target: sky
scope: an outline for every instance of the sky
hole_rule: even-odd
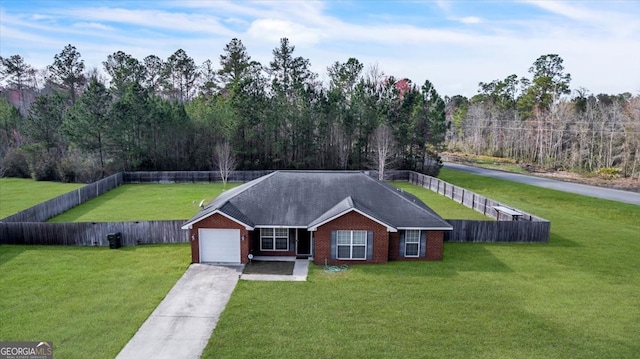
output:
[[[512,74],[531,78],[528,70],[539,56],[557,53],[564,61],[565,72],[571,73],[571,89],[585,89],[590,93],[618,94],[627,92],[640,96],[640,1],[461,1],[209,1],[205,0],[93,1],[72,0],[58,1],[0,0],[0,56],[20,55],[33,67],[41,69],[53,63],[53,57],[69,44],[77,48],[87,68],[103,69],[102,62],[113,52],[123,51],[141,60],[151,53],[165,59],[181,48],[199,64],[209,59],[217,66],[224,47],[233,38],[241,39],[253,60],[268,66],[281,37],[287,37],[295,48],[294,55],[309,59],[313,71],[318,73],[321,80],[328,82],[326,68],[336,61],[345,62],[353,56],[366,66],[376,66],[387,75],[411,80],[419,86],[429,79],[442,96],[463,95],[469,97],[478,92],[478,83],[503,79]]]

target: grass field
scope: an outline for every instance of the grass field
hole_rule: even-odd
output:
[[[205,198],[205,204],[223,192],[223,183],[190,183],[188,184],[125,184],[49,220],[51,222],[105,222],[147,220],[164,220],[187,219],[199,211],[198,203]],[[237,183],[227,183],[226,188],[233,188]]]
[[[81,187],[85,184],[78,184],[51,182],[35,181],[29,179],[9,178],[0,178],[0,219],[19,212],[42,202]]]
[[[444,261],[419,263],[393,262],[383,266],[360,265],[338,274],[326,274],[321,267],[312,266],[308,282],[240,282],[220,320],[202,358],[330,358],[429,358],[637,358],[640,350],[640,206],[616,203],[451,171],[443,170],[440,178],[552,221],[552,232],[549,244],[481,244],[445,243]],[[420,196],[427,190],[407,186],[406,190],[414,191]]]
[[[0,341],[53,341],[55,358],[114,358],[129,340],[186,269],[190,261],[189,244],[126,247],[118,250],[110,250],[106,248],[47,246],[0,246],[0,334]]]
[[[50,222],[101,222],[116,221],[188,219],[199,210],[198,205],[203,198],[206,204],[222,192],[222,183],[213,183],[211,184],[131,184],[123,185],[51,219]],[[444,218],[453,219],[460,218],[490,220],[490,218],[430,191],[422,191],[417,195]],[[394,186],[404,189],[411,185],[406,182],[392,182]],[[238,183],[228,183],[226,188],[231,188]]]
[[[392,262],[386,265],[355,265],[345,272],[329,274],[320,266],[310,266],[309,282],[239,282],[202,358],[386,358],[390,357],[485,358],[636,358],[640,347],[640,206],[596,199],[442,169],[442,179],[552,221],[552,232],[549,244],[480,244],[446,243],[442,262]],[[0,340],[53,340],[56,358],[115,357],[183,272],[189,261],[189,245],[134,246],[116,251],[101,248],[0,246]],[[121,210],[124,197],[151,197],[146,188],[139,193],[125,192],[102,204],[127,217],[146,212],[147,204]],[[442,197],[427,190],[404,183],[396,183],[436,208]],[[442,205],[451,206],[442,217],[455,218],[460,206],[447,200]],[[179,194],[194,214],[193,200],[202,200]]]
[[[390,183],[396,187],[400,188],[417,196],[421,200],[438,213],[442,217],[446,219],[459,219],[482,220],[493,220],[493,219],[454,201],[442,195],[430,190],[423,190],[416,186],[404,181],[395,181]]]

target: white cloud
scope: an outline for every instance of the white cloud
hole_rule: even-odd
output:
[[[640,28],[637,14],[608,10],[597,20],[593,16],[601,13],[586,3],[554,3],[542,2],[526,3],[549,12],[547,16],[532,16],[501,20],[492,19],[491,13],[456,14],[457,3],[445,1],[436,2],[436,13],[449,21],[444,28],[435,22],[405,21],[399,16],[360,17],[357,21],[343,16],[337,11],[329,13],[323,2],[244,2],[210,1],[172,2],[162,1],[153,10],[100,7],[84,7],[87,3],[70,3],[66,8],[38,9],[38,15],[7,13],[5,7],[0,8],[0,53],[20,53],[36,67],[50,63],[54,55],[69,43],[77,47],[88,67],[99,67],[109,54],[121,50],[141,59],[150,54],[166,58],[179,48],[183,48],[198,64],[209,58],[216,64],[224,46],[233,37],[241,38],[253,59],[267,66],[272,57],[271,50],[278,46],[280,37],[288,37],[297,50],[294,55],[309,58],[315,71],[322,76],[331,63],[355,57],[366,65],[377,63],[385,73],[399,77],[407,77],[419,85],[429,78],[442,95],[462,94],[470,96],[476,93],[478,82],[504,78],[513,73],[522,76],[528,75],[527,70],[538,56],[557,52],[565,61],[565,69],[573,75],[572,87],[584,86],[593,92],[640,91],[640,44],[637,38]]]
[[[529,1],[523,1],[525,2],[543,9],[556,14],[561,15],[565,17],[577,20],[586,21],[597,21],[601,18],[601,14],[587,9],[574,6],[570,5],[566,3],[555,1],[546,1],[533,0]]]
[[[87,29],[94,29],[104,31],[111,31],[115,30],[113,27],[107,26],[103,24],[95,22],[80,22],[72,24],[74,25],[72,26],[76,28]]]
[[[483,19],[480,18],[475,16],[470,16],[456,19],[462,23],[467,24],[479,24],[483,22]]]
[[[224,26],[220,24],[220,20],[214,16],[195,14],[191,14],[180,12],[170,12],[154,10],[133,10],[118,8],[98,7],[100,8],[84,8],[60,9],[57,13],[72,18],[81,19],[85,21],[92,21],[117,23],[135,26],[141,26],[187,33],[228,34],[232,33]]]
[[[318,43],[323,36],[319,30],[310,28],[300,24],[282,20],[274,19],[260,19],[253,22],[246,33],[252,37],[258,39],[262,39],[273,42],[278,41],[280,38],[287,37],[292,44],[301,44],[309,46]]]

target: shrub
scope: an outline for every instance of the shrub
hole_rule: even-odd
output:
[[[29,178],[30,176],[29,166],[26,158],[23,153],[19,149],[15,148],[10,148],[7,152],[4,158],[0,160],[1,161],[0,166],[2,169],[4,177]]]
[[[101,176],[101,172],[100,167],[96,160],[86,156],[83,156],[81,152],[77,149],[73,149],[68,151],[63,159],[57,164],[57,172],[62,182],[78,182],[89,183],[98,180]]]
[[[620,176],[621,170],[620,168],[612,167],[605,167],[598,169],[596,172],[599,176],[606,179],[610,179],[617,178]]]

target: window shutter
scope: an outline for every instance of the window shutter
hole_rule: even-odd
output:
[[[337,253],[337,248],[336,244],[337,240],[337,235],[336,231],[331,231],[331,241],[330,245],[331,249],[330,258],[332,259],[336,259]]]
[[[399,253],[399,257],[401,257],[401,258],[405,256],[405,231],[400,231]]]
[[[426,230],[422,230],[420,233],[420,257],[425,257],[426,255],[426,248],[427,236],[427,232]]]
[[[367,257],[366,255],[367,260],[369,260],[373,259],[373,231],[368,231],[367,234]]]
[[[296,249],[295,244],[296,246],[296,240],[295,242],[296,236],[296,229],[294,228],[290,228],[289,231],[288,235],[289,239],[289,251],[295,251]]]

